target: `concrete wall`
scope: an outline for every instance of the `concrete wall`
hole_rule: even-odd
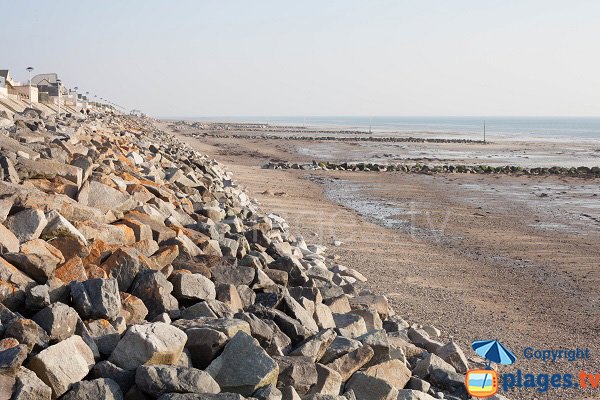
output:
[[[6,87],[0,87],[0,97],[7,98],[8,96],[8,91]]]
[[[32,103],[38,103],[38,91],[37,87],[33,86],[25,85],[27,86],[13,86],[8,92],[15,95],[21,100],[29,102],[30,97]]]

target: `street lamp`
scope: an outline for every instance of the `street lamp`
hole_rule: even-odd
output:
[[[58,86],[58,112],[57,116],[60,117],[61,109],[61,80],[57,78],[56,82]]]
[[[34,68],[30,66],[25,69],[29,72],[29,106],[32,107],[32,96],[31,79],[31,73],[34,69]]]

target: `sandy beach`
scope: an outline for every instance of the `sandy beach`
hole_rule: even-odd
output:
[[[260,168],[266,162],[276,160],[307,162],[328,155],[326,159],[372,157],[353,143],[295,141],[214,137],[192,138],[190,129],[175,129],[175,134],[196,149],[214,157],[228,166],[242,185],[267,208],[281,214],[306,238],[330,246],[329,254],[341,264],[359,268],[367,277],[369,287],[385,293],[406,320],[434,324],[467,349],[472,340],[491,337],[500,339],[516,352],[519,362],[515,367],[539,372],[599,370],[600,364],[597,358],[581,363],[558,363],[551,365],[521,358],[525,347],[552,348],[589,348],[594,355],[600,350],[596,341],[600,326],[600,274],[597,269],[600,258],[600,180],[552,176],[532,177],[506,175],[377,173],[338,171],[268,170]],[[460,152],[462,162],[479,163],[473,154],[529,154],[533,143],[506,140],[486,145],[432,144],[422,143],[375,147],[372,153],[397,152],[397,157],[417,153],[434,154]],[[577,143],[567,147],[559,143],[545,142],[534,144],[544,162],[555,165],[561,162],[555,156],[559,151],[574,164],[591,161],[596,153],[597,143]],[[334,239],[343,242],[338,248],[332,245]]]

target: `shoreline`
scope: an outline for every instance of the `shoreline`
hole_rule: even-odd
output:
[[[517,349],[534,343],[557,349],[565,343],[591,347],[596,354],[600,349],[593,341],[594,333],[600,329],[599,299],[594,296],[600,277],[594,267],[600,256],[598,191],[597,186],[578,179],[558,176],[521,176],[474,174],[409,175],[396,172],[378,174],[329,170],[260,170],[262,162],[274,159],[303,160],[295,144],[279,140],[241,140],[233,138],[192,138],[182,131],[177,133],[182,140],[229,165],[241,184],[253,189],[253,196],[291,221],[300,222],[302,235],[317,233],[322,244],[330,244],[334,239],[345,243],[337,251],[341,264],[359,264],[369,283],[388,295],[391,302],[409,318],[440,326],[462,346],[468,346],[469,340],[496,335]],[[356,198],[368,206],[364,210],[342,201],[334,201],[326,193],[329,183],[344,182],[355,188],[338,196],[344,199]],[[491,283],[501,277],[507,281],[496,288],[488,283],[476,290],[464,278],[475,271]],[[380,227],[372,219],[373,208],[385,211],[381,217],[393,227],[398,223],[405,231]],[[520,367],[543,372],[543,364],[520,363]],[[491,325],[487,328],[476,322],[478,314],[485,314]],[[435,228],[442,229],[452,240],[436,239]],[[596,359],[577,367],[592,369],[600,367]],[[563,365],[556,368],[567,370],[573,365]]]

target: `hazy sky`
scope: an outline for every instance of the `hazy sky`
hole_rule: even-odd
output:
[[[155,116],[318,115],[600,115],[600,0],[413,0],[265,1],[261,0],[93,1],[28,1],[2,0],[3,17],[0,26],[0,68],[10,68],[17,79],[27,80],[26,66],[33,65],[36,73],[58,72],[66,85],[77,86],[130,108],[139,108]]]

